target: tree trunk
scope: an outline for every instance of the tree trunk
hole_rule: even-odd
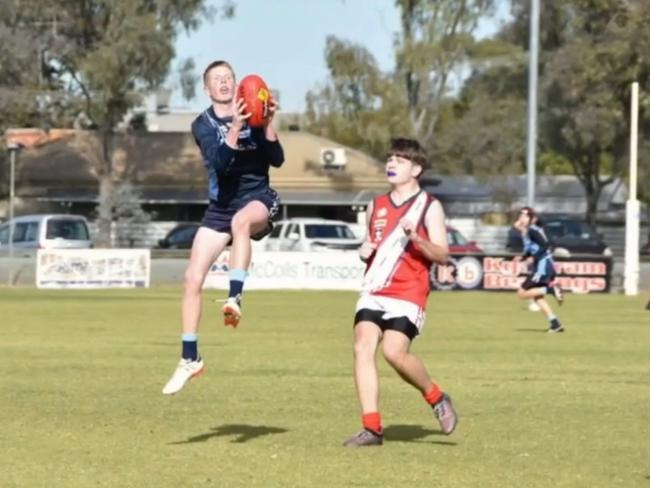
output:
[[[97,241],[97,247],[112,248],[112,237],[111,226],[113,218],[113,172],[111,144],[112,142],[112,133],[111,129],[102,131],[102,152],[101,157],[102,171],[98,171],[99,187],[99,203],[97,207],[98,214],[97,223],[98,232]]]
[[[595,226],[596,222],[597,214],[597,207],[600,196],[602,189],[598,186],[593,186],[589,185],[585,187],[586,194],[587,206],[585,217],[588,223]]]
[[[113,199],[113,187],[112,176],[109,174],[102,174],[99,178],[99,203],[97,207],[98,212],[97,225],[98,235],[96,241],[96,247],[111,248],[111,231]]]

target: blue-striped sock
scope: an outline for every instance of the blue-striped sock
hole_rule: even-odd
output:
[[[230,284],[229,293],[228,297],[236,297],[242,294],[244,282],[248,274],[246,270],[240,269],[230,269],[229,274]]]
[[[195,362],[198,358],[198,338],[197,334],[193,333],[182,333],[182,359],[189,359]]]

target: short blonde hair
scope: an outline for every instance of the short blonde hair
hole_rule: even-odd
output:
[[[212,62],[208,65],[204,71],[203,76],[203,80],[205,84],[207,81],[207,77],[210,71],[215,68],[220,66],[224,66],[228,68],[231,72],[233,75],[233,79],[235,76],[234,70],[232,67],[227,61],[223,60],[217,60]]]

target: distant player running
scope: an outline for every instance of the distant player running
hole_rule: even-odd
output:
[[[373,200],[368,208],[369,222],[368,235],[360,250],[361,257],[367,264],[361,295],[357,303],[354,332],[354,367],[357,393],[361,408],[363,430],[346,440],[344,446],[352,447],[382,445],[383,441],[383,428],[378,404],[379,390],[375,353],[380,343],[385,358],[403,380],[418,389],[438,420],[443,434],[451,434],[456,427],[457,417],[450,398],[433,382],[421,360],[410,352],[411,341],[421,332],[424,322],[426,302],[429,292],[429,269],[433,263],[447,263],[448,249],[444,212],[440,203],[421,189],[418,180],[425,164],[424,152],[417,141],[408,139],[393,139],[386,165],[387,178],[392,188],[390,192]]]
[[[563,295],[561,289],[555,282],[556,273],[554,267],[554,262],[549,243],[543,229],[536,222],[536,215],[533,209],[529,207],[522,207],[513,226],[521,232],[523,241],[523,255],[515,257],[515,261],[526,260],[532,261],[532,270],[518,290],[518,296],[522,299],[533,299],[546,316],[549,322],[548,332],[555,333],[564,331],[563,327],[544,297],[548,293],[553,294],[561,306],[563,302]]]
[[[271,121],[277,105],[271,100],[269,117],[264,127],[252,128],[245,122],[250,116],[243,101],[235,96],[235,74],[230,64],[224,61],[215,61],[208,66],[203,74],[204,90],[213,103],[192,122],[192,132],[199,147],[209,176],[209,205],[193,243],[190,259],[185,275],[182,309],[182,355],[174,374],[163,389],[163,394],[173,394],[181,390],[188,380],[202,372],[205,365],[198,352],[197,337],[202,308],[201,292],[204,280],[211,266],[227,245],[231,242],[230,267],[230,291],[223,310],[225,326],[237,327],[241,316],[241,296],[251,257],[251,237],[260,238],[271,230],[270,220],[278,210],[278,195],[269,186],[269,166],[280,167],[284,160],[283,150]]]

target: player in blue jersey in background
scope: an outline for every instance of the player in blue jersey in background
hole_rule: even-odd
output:
[[[519,288],[518,295],[521,299],[532,299],[540,308],[546,316],[549,322],[548,332],[563,332],[564,328],[544,297],[548,293],[553,294],[561,306],[563,302],[563,295],[561,289],[555,282],[556,273],[554,267],[554,262],[549,243],[543,229],[537,223],[536,215],[533,209],[529,207],[522,207],[513,226],[522,234],[523,244],[523,255],[515,257],[515,261],[526,260],[532,264],[531,271]]]
[[[264,127],[252,128],[245,122],[250,116],[243,101],[236,97],[236,84],[234,71],[227,61],[216,61],[207,66],[203,75],[204,89],[212,104],[192,122],[192,133],[200,149],[209,177],[209,205],[193,243],[190,259],[185,275],[182,305],[182,352],[181,359],[172,377],[163,389],[163,394],[173,394],[181,390],[190,378],[203,373],[204,363],[198,351],[197,338],[202,308],[202,289],[205,278],[211,266],[230,242],[231,246],[229,273],[230,285],[229,295],[222,309],[226,326],[236,327],[241,317],[241,297],[251,258],[251,239],[261,238],[272,230],[271,218],[277,213],[279,205],[278,194],[269,186],[269,168],[280,167],[284,161],[284,154],[272,122],[277,106],[271,98],[269,110],[270,114]]]

